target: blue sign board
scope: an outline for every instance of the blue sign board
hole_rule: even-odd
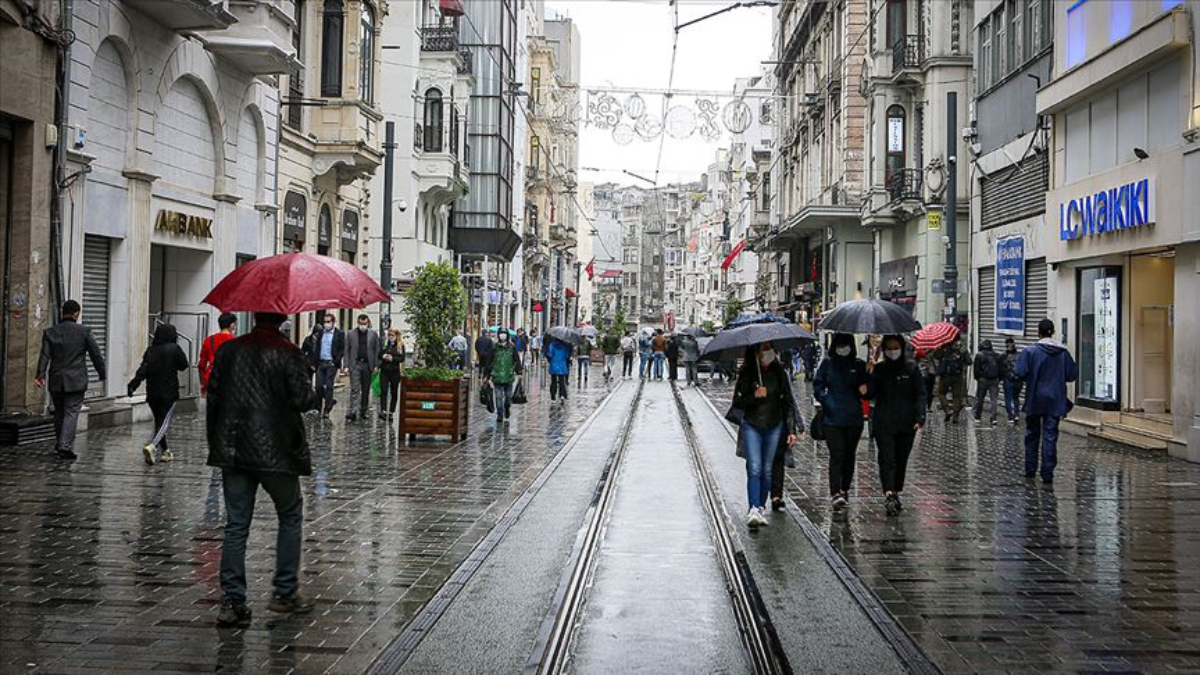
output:
[[[1148,178],[1130,183],[1060,203],[1060,241],[1070,241],[1153,224],[1151,182]]]
[[[1023,237],[1009,237],[998,241],[996,246],[995,285],[995,332],[1021,335],[1025,330],[1025,261]]]

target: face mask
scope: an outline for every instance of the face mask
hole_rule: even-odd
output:
[[[774,350],[768,349],[760,353],[759,357],[761,365],[766,366],[770,365],[776,358],[776,354]]]
[[[896,349],[892,349],[884,351],[885,357],[889,360],[898,360],[902,354],[902,350]]]
[[[357,328],[360,332],[364,332],[369,328],[365,325],[360,325],[362,324],[358,325],[357,324]]]
[[[325,323],[325,330],[328,331],[332,331],[333,329],[334,324],[332,323]]]
[[[508,335],[506,334],[502,334],[498,336],[498,341],[502,344],[507,342],[508,340]]]
[[[843,357],[850,355],[852,350],[851,347],[845,346],[836,348],[836,354]]]

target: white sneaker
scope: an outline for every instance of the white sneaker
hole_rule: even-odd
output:
[[[769,513],[765,507],[759,507],[757,510],[761,526],[769,526],[770,522]]]
[[[756,528],[761,525],[761,517],[756,508],[752,507],[748,511],[746,517],[746,525],[751,528]]]
[[[153,465],[155,462],[156,445],[152,444],[148,444],[143,447],[142,451],[144,459],[147,465]]]

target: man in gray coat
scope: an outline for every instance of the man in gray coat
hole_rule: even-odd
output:
[[[79,415],[88,385],[88,376],[84,354],[90,358],[101,382],[106,378],[105,360],[89,328],[79,323],[81,307],[76,300],[67,300],[62,307],[62,321],[44,331],[35,383],[40,387],[48,387],[53,404],[57,455],[63,459],[72,460],[78,458],[73,449]]]
[[[350,375],[351,392],[346,418],[349,422],[360,418],[367,419],[372,375],[379,365],[380,357],[380,340],[378,334],[371,329],[369,316],[360,315],[357,320],[356,331],[346,336],[346,367]]]

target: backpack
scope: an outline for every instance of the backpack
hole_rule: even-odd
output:
[[[949,376],[959,375],[964,371],[965,367],[964,359],[962,353],[956,350],[950,350],[940,358],[938,370],[938,375]]]
[[[999,357],[995,354],[991,353],[987,353],[982,360],[981,365],[980,379],[995,380],[1000,378],[1002,369]]]

